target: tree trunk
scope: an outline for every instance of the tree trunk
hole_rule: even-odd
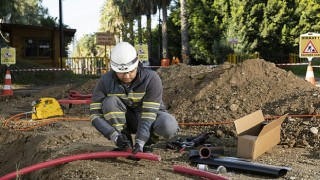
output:
[[[151,55],[152,49],[152,39],[151,35],[152,37],[151,21],[151,15],[149,14],[146,15],[147,19],[147,37],[148,53],[148,59],[150,64],[153,65],[154,65],[154,62],[151,57],[153,56]]]
[[[162,22],[162,58],[169,58],[168,55],[168,46],[167,41],[168,43],[167,34],[167,8],[165,2],[166,1],[162,1],[162,13],[163,17]]]
[[[138,43],[141,44],[142,44],[142,29],[141,16],[140,16],[137,18],[138,22]]]
[[[130,39],[129,40],[130,44],[134,45],[134,23],[132,19],[129,23],[129,29]]]
[[[128,38],[127,35],[128,29],[127,31],[128,28],[126,26],[126,22],[123,23],[125,24],[121,25],[121,32],[122,40],[126,42],[128,42]]]
[[[181,42],[182,46],[181,53],[182,62],[186,64],[190,64],[190,50],[188,36],[188,29],[187,12],[187,7],[186,0],[180,0],[180,9],[181,15],[180,13],[181,23]]]

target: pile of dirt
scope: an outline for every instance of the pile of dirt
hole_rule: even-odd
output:
[[[320,122],[318,117],[320,113],[320,93],[318,88],[305,81],[304,79],[277,67],[273,64],[260,59],[252,59],[236,65],[225,63],[216,67],[208,66],[189,66],[180,64],[156,70],[162,79],[164,88],[164,101],[168,109],[177,119],[179,123],[192,123],[231,122],[255,111],[261,109],[267,118],[289,113],[289,118],[282,124],[281,140],[280,144],[254,161],[279,166],[289,166],[293,168],[283,179],[320,179],[319,169],[312,164],[320,164],[320,133],[311,133],[310,128],[320,129]],[[0,176],[22,168],[48,160],[71,155],[90,152],[109,151],[115,146],[103,137],[91,126],[89,121],[60,121],[29,131],[17,131],[5,128],[0,128],[0,163],[1,169]],[[188,160],[187,153],[180,153],[174,150],[166,150],[166,142],[161,142],[155,146],[155,154],[161,155],[162,161],[158,164],[148,161],[135,161],[124,159],[105,159],[76,161],[61,165],[36,171],[23,176],[23,179],[141,179],[196,179],[195,177],[172,172],[172,166],[176,164],[187,166],[192,166]],[[67,84],[56,86],[46,86],[31,90],[16,90],[13,97],[0,97],[1,120],[5,120],[16,114],[31,110],[31,102],[42,97],[52,97],[59,99],[67,97],[70,90],[77,90],[84,94],[91,93],[98,79],[93,79],[83,84]],[[215,135],[208,140],[214,145],[226,147],[226,156],[236,156],[237,135],[233,123],[208,126],[185,126],[178,136],[194,136],[200,132],[213,131]],[[225,176],[234,179],[247,179],[270,178],[265,176],[248,172],[239,172],[230,170]],[[65,108],[67,117],[75,117],[88,118],[88,114],[83,105],[74,105],[71,109]]]
[[[251,59],[237,65],[226,63],[215,68],[207,66],[188,66],[181,64],[158,70],[164,85],[164,101],[166,102],[171,113],[173,113],[180,122],[209,122],[232,121],[251,113],[257,110],[261,109],[266,117],[283,115],[287,113],[292,116],[299,115],[313,115],[320,114],[320,94],[319,89],[303,79],[293,74],[277,67],[272,63],[257,59]],[[311,118],[295,120],[290,117],[290,122],[285,123],[286,128],[283,128],[283,144],[287,144],[291,147],[296,146],[301,147],[310,146],[319,148],[319,137],[314,138],[314,135],[308,130],[312,127],[319,127],[319,121],[314,117]],[[225,134],[235,136],[234,127],[230,129],[224,129]],[[219,126],[216,130],[221,130]]]

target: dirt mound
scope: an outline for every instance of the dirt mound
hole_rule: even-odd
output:
[[[309,129],[313,127],[320,129],[320,123],[318,116],[320,109],[319,89],[298,76],[277,67],[273,64],[260,59],[252,59],[236,65],[227,63],[216,67],[212,66],[188,66],[180,64],[156,70],[162,79],[164,88],[164,100],[170,113],[174,115],[180,123],[204,123],[229,121],[231,122],[261,108],[266,117],[279,116],[287,113],[291,116],[282,124],[281,144],[258,158],[257,162],[282,166],[290,166],[294,168],[282,179],[319,179],[320,175],[319,168],[312,164],[320,164],[320,140],[319,133],[314,135]],[[91,126],[89,121],[60,121],[29,131],[18,131],[4,128],[0,128],[0,163],[1,169],[0,176],[22,168],[48,160],[76,154],[104,151],[110,151],[115,146],[103,137]],[[36,171],[23,176],[23,179],[141,179],[195,179],[194,176],[181,175],[172,171],[172,165],[177,164],[189,166],[187,153],[181,153],[171,150],[164,150],[167,142],[161,142],[155,146],[155,154],[160,154],[162,159],[160,164],[148,161],[134,161],[120,158],[114,159],[82,160]],[[31,110],[31,102],[42,97],[66,98],[70,90],[76,90],[84,94],[91,93],[98,79],[93,79],[83,84],[70,84],[40,87],[30,90],[14,90],[14,97],[0,97],[1,120],[7,119],[15,114]],[[212,144],[226,147],[226,156],[236,156],[236,143],[237,137],[233,124],[223,125],[186,127],[182,129],[180,136],[192,136],[205,131],[213,131],[215,135],[209,139]],[[67,111],[66,116],[88,118],[88,113],[82,105],[75,105],[70,109],[63,107]],[[224,176],[234,179],[257,179],[266,177],[256,174],[231,171]]]
[[[176,117],[181,122],[203,122],[232,121],[251,113],[257,110],[261,109],[266,116],[272,116],[283,115],[287,113],[291,115],[314,115],[320,113],[320,101],[319,89],[303,79],[291,73],[277,67],[273,64],[260,59],[251,59],[237,65],[226,63],[215,68],[207,66],[187,66],[183,64],[172,66],[158,70],[158,74],[162,77],[164,88],[164,99],[167,104],[169,109]],[[312,127],[319,127],[319,121],[314,118],[293,120],[285,124],[286,128],[283,128],[283,144],[288,144],[290,147],[295,146],[303,147],[308,146],[319,147],[319,137],[314,138],[312,133],[308,130]],[[232,126],[230,129],[224,129],[225,134],[236,135]]]
[[[283,115],[284,113],[295,114],[314,114],[319,101],[319,89],[315,87],[303,79],[291,73],[277,67],[272,63],[261,60],[248,60],[239,65],[235,65],[226,63],[222,66],[212,68],[204,66],[194,67],[186,66],[182,64],[178,66],[172,66],[158,71],[163,80],[165,92],[164,98],[169,108],[176,116],[181,121],[187,122],[208,121],[218,121],[233,120],[259,109],[262,109],[265,114],[276,115]]]

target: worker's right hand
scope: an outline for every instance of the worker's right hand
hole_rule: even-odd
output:
[[[115,143],[117,147],[123,150],[127,150],[127,149],[131,148],[131,143],[127,137],[127,136],[123,134],[119,134],[117,138]]]
[[[143,152],[143,147],[138,143],[136,143],[133,148],[132,152],[133,154],[137,154],[139,152]]]

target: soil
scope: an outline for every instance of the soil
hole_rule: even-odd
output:
[[[168,111],[176,117],[181,126],[181,130],[175,139],[168,141],[173,142],[179,138],[186,139],[197,135],[203,132],[214,132],[206,142],[214,146],[223,146],[225,150],[224,157],[236,157],[237,141],[237,134],[232,122],[237,119],[261,109],[266,119],[289,113],[288,117],[282,125],[280,143],[257,158],[252,162],[256,163],[293,168],[280,178],[247,171],[239,171],[227,168],[227,172],[221,175],[230,179],[295,179],[316,180],[320,179],[320,135],[310,129],[320,129],[320,89],[289,71],[278,68],[275,64],[259,59],[252,59],[236,65],[227,63],[216,67],[210,66],[189,66],[181,64],[160,68],[155,71],[162,77],[164,89],[164,101],[168,107]],[[65,115],[59,121],[51,122],[45,120],[31,121],[27,114],[22,120],[14,121],[7,121],[15,115],[32,111],[31,102],[44,97],[52,97],[58,99],[66,98],[71,90],[76,90],[83,94],[91,94],[97,79],[93,79],[82,84],[73,83],[60,85],[49,85],[41,87],[19,87],[14,85],[14,96],[0,97],[1,126],[0,133],[0,177],[17,170],[47,161],[73,155],[96,152],[111,151],[115,146],[95,130],[88,120],[88,105],[73,105],[72,108],[62,105]],[[154,146],[154,153],[162,157],[160,162],[145,160],[135,161],[124,158],[102,159],[79,160],[37,170],[24,175],[19,175],[19,179],[60,179],[64,180],[131,179],[150,179],[154,180],[179,179],[202,179],[198,176],[188,175],[173,171],[173,165],[179,165],[197,169],[197,165],[189,161],[189,149],[179,153],[178,149],[167,149],[167,141],[162,141]],[[212,123],[212,125],[206,125],[202,123]],[[194,148],[199,149],[202,145]],[[213,169],[218,167],[209,166]]]

